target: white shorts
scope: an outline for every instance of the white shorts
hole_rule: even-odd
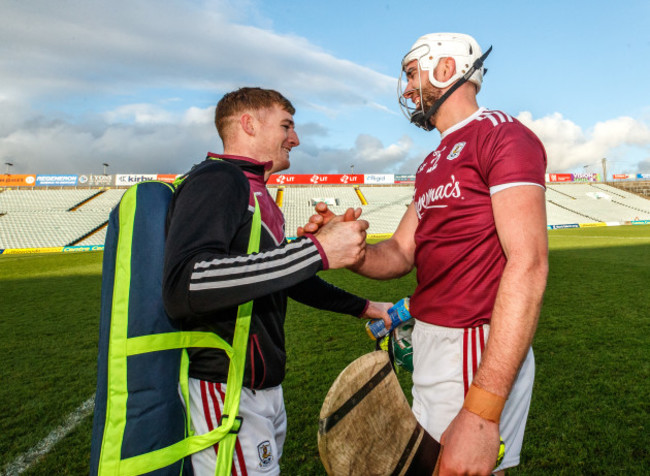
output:
[[[489,325],[470,329],[441,327],[416,320],[412,335],[414,372],[413,373],[413,411],[419,423],[438,441],[443,433],[462,408],[465,396],[480,362],[481,357],[489,332]],[[500,433],[505,443],[505,455],[503,461],[497,470],[517,466],[519,462],[525,427],[531,399],[535,368],[533,352],[531,347],[521,368],[502,413],[500,424]]]
[[[243,420],[237,439],[233,459],[232,476],[263,475],[276,475],[280,473],[279,463],[286,434],[287,424],[282,387],[277,387],[261,390],[242,389],[239,414]],[[192,425],[196,434],[204,434],[218,426],[221,416],[226,389],[226,385],[190,378],[189,382]],[[192,455],[192,465],[196,476],[215,476],[217,445]]]

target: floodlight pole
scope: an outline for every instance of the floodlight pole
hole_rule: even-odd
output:
[[[605,158],[603,158],[601,162],[602,162],[603,174],[603,182],[607,182],[607,159]]]
[[[103,165],[103,175],[107,175],[107,168],[110,166],[108,165],[110,164],[106,163],[101,164]]]
[[[14,164],[9,162],[5,162],[6,168],[6,170],[5,175],[9,175],[9,170]]]
[[[350,165],[351,171],[352,176],[354,173],[354,164],[352,164]]]

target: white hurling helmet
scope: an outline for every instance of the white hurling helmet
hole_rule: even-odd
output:
[[[414,44],[411,49],[403,58],[401,64],[402,71],[400,75],[398,87],[398,96],[401,107],[407,118],[412,119],[415,108],[409,104],[404,96],[404,89],[409,80],[403,80],[405,67],[414,60],[418,60],[418,69],[428,71],[428,78],[432,85],[441,89],[446,88],[465,76],[473,67],[477,66],[473,73],[466,80],[476,85],[478,93],[480,90],[485,70],[482,66],[482,61],[477,64],[477,60],[481,58],[482,52],[480,47],[474,38],[468,35],[459,33],[432,33],[420,37]],[[454,76],[444,83],[435,79],[434,70],[440,59],[451,56],[455,61],[456,69]]]

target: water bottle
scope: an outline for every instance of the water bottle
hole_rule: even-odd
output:
[[[412,318],[409,309],[409,305],[410,299],[407,297],[402,299],[387,311],[392,321],[391,329],[386,329],[383,319],[375,319],[371,320],[366,323],[366,330],[370,338],[374,340],[380,339],[386,335],[396,327]]]

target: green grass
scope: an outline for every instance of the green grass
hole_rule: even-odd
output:
[[[576,474],[646,474],[650,466],[648,426],[650,323],[650,225],[550,231],[550,275],[535,344],[537,375],[520,467],[508,473],[513,475]],[[94,392],[101,269],[101,252],[67,255],[0,255],[0,343],[4,359],[0,372],[0,401],[4,410],[0,419],[0,469],[34,446]],[[289,424],[282,465],[284,475],[325,475],[318,456],[316,440],[318,416],[323,399],[336,375],[353,359],[375,348],[363,329],[363,322],[349,317],[317,311],[291,301],[286,322],[288,372],[284,387]],[[88,470],[91,419],[87,418],[26,474],[86,474]],[[344,270],[321,273],[327,280],[375,300],[394,301],[411,293],[416,283],[413,274],[392,282],[371,282]],[[401,372],[400,380],[409,397],[409,374]]]
[[[94,393],[96,373],[97,337],[101,280],[101,253],[92,252],[78,254],[0,255],[0,317],[0,345],[4,362],[0,367],[0,400],[3,410],[0,416],[0,468],[44,438],[53,429],[60,425],[64,418]]]
[[[545,301],[534,345],[536,355],[537,375],[521,467],[514,474],[645,474],[650,466],[648,427],[648,402],[650,397],[648,351],[650,347],[650,298],[647,293],[650,280],[650,226],[564,230],[550,233],[550,272]]]

